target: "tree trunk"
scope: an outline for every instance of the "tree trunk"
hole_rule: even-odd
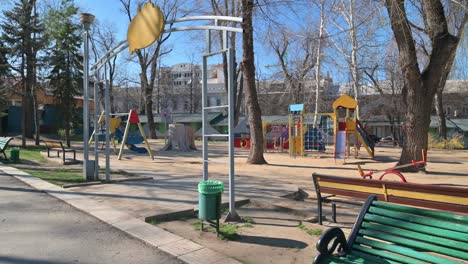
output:
[[[246,96],[246,100],[249,117],[249,121],[251,138],[251,145],[249,157],[246,163],[255,164],[267,164],[263,156],[263,136],[261,114],[261,110],[258,102],[255,79],[254,49],[253,40],[253,31],[252,14],[254,5],[253,0],[242,0],[242,14],[243,20],[242,24],[243,34],[243,65],[244,83]]]
[[[241,80],[236,82],[239,88],[237,90],[237,98],[235,101],[235,115],[234,126],[238,126],[236,125],[238,124],[241,112],[241,108],[243,101],[244,94],[244,90],[242,74],[243,73],[239,72],[238,73],[236,76],[240,75],[241,76]],[[239,69],[240,72],[243,69]]]
[[[321,64],[322,48],[323,42],[323,38],[325,23],[325,11],[324,13],[325,1],[321,0],[320,5],[320,25],[318,42],[317,47],[316,73],[316,81],[315,102],[315,108],[314,112],[313,127],[317,129],[317,121],[319,109],[320,95],[320,86]]]
[[[149,130],[149,137],[153,139],[156,139],[156,127],[154,122],[153,111],[153,110],[152,89],[147,86],[145,90],[145,96],[146,100],[145,105],[145,110],[147,118],[147,122]]]
[[[447,139],[447,133],[446,120],[444,108],[443,109],[442,91],[438,90],[435,96],[435,107],[438,119],[438,135],[440,139]]]
[[[354,95],[356,102],[358,102],[360,97],[359,84],[359,75],[357,61],[357,55],[358,45],[357,41],[356,30],[354,20],[355,11],[354,6],[354,0],[350,0],[350,14],[349,23],[351,42],[351,69],[352,73],[353,85]],[[355,114],[358,119],[359,119],[359,105],[356,109],[356,113]]]
[[[406,12],[405,7],[405,2],[398,0],[386,0],[386,5],[390,19],[393,32],[399,49],[400,57],[400,66],[403,74],[404,86],[402,93],[406,108],[404,128],[405,139],[400,159],[399,164],[406,164],[411,162],[411,160],[422,160],[422,150],[427,150],[428,142],[428,133],[430,121],[432,102],[438,87],[445,84],[444,74],[448,74],[446,71],[451,69],[451,62],[450,58],[455,55],[456,50],[459,39],[449,33],[442,3],[437,0],[429,0],[421,2],[427,31],[431,41],[432,49],[427,66],[421,74],[419,68],[415,44]],[[414,167],[408,167],[407,171],[414,171],[418,169]]]
[[[36,93],[36,89],[34,88],[33,87],[32,96],[33,105],[34,113],[34,118],[35,136],[35,145],[38,146],[40,145],[40,130],[39,113]]]

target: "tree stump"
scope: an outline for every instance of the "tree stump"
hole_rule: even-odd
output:
[[[177,150],[187,152],[193,150],[197,150],[195,144],[195,132],[193,128],[189,126],[181,124],[170,124],[168,131],[168,141],[162,149],[163,151],[170,150]]]

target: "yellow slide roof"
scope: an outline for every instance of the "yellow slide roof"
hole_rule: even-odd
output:
[[[337,109],[339,106],[350,109],[354,109],[357,107],[357,103],[353,98],[346,94],[344,94],[334,101],[332,105],[333,109]]]

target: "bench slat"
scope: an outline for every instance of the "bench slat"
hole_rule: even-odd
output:
[[[359,233],[363,236],[370,237],[388,242],[396,243],[397,245],[404,246],[408,248],[412,248],[426,251],[426,250],[444,255],[462,259],[468,260],[468,253],[463,252],[458,250],[447,248],[431,244],[426,242],[422,242],[414,239],[405,238],[387,233],[382,233],[387,231],[382,229],[383,232],[376,231],[372,231],[367,229],[360,228]],[[412,257],[416,257],[416,255],[409,255]]]
[[[396,262],[384,259],[383,259],[360,252],[353,251],[353,252],[348,254],[345,256],[335,256],[331,257],[325,262],[323,263],[330,264],[366,264],[370,263],[375,264],[400,264],[400,262]]]
[[[379,256],[386,259],[388,261],[385,263],[402,263],[421,264],[427,264],[427,262],[421,261],[416,259],[401,255],[392,253],[387,251],[384,251],[358,245],[354,245],[351,254],[356,255],[364,254],[368,253],[376,256]],[[367,253],[362,253],[365,252]]]
[[[436,219],[432,219],[427,217],[415,215],[407,213],[403,213],[375,207],[369,208],[369,212],[379,215],[390,217],[401,220],[403,220],[406,222],[417,223],[425,225],[454,231],[459,232],[468,233],[468,225],[459,224],[451,222],[444,221]]]
[[[408,256],[421,260],[428,261],[434,263],[455,264],[459,264],[459,262],[454,261],[421,252],[412,249],[407,247],[391,244],[389,244],[365,238],[359,236],[355,239],[357,243],[370,246],[377,249],[386,250],[395,253],[403,255]]]
[[[466,216],[456,215],[451,213],[438,211],[429,210],[418,208],[411,208],[397,204],[391,203],[386,203],[377,201],[373,201],[372,205],[377,207],[399,212],[412,213],[423,216],[426,216],[439,219],[457,222],[463,224],[468,224],[468,217]]]
[[[395,219],[383,216],[374,215],[370,214],[366,214],[366,216],[364,216],[364,220],[386,225],[402,228],[427,234],[436,234],[440,237],[450,239],[454,239],[460,241],[468,242],[468,238],[464,235],[457,232],[428,226],[414,223],[410,223]]]
[[[468,249],[468,243],[453,240],[439,237],[435,235],[430,235],[419,232],[412,231],[404,229],[391,227],[385,225],[367,222],[363,222],[361,226],[367,229],[380,231],[381,230],[387,233],[403,237],[412,238],[420,240],[429,242],[437,245],[450,247],[459,250],[463,250]]]

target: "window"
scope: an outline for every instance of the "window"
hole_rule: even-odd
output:
[[[216,106],[220,106],[221,104],[221,100],[222,99],[218,98],[216,100]]]

